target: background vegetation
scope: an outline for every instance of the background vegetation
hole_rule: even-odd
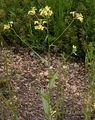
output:
[[[22,39],[22,40],[26,42],[35,49],[40,51],[47,50],[47,40],[45,40],[46,35],[46,31],[35,31],[33,27],[32,20],[31,16],[28,16],[27,14],[31,7],[35,6],[36,7],[39,9],[45,7],[46,5],[50,6],[53,12],[53,15],[50,22],[49,23],[48,27],[49,31],[49,36],[48,40],[51,44],[70,23],[72,21],[72,17],[70,14],[71,11],[75,11],[83,14],[84,20],[84,21],[85,22],[81,23],[77,20],[73,22],[73,23],[65,33],[59,37],[59,39],[55,42],[54,43],[53,51],[58,51],[56,52],[62,51],[60,52],[66,51],[64,52],[70,53],[72,46],[73,45],[77,46],[77,55],[80,56],[84,56],[87,48],[88,43],[94,41],[95,36],[94,31],[95,33],[95,14],[94,16],[95,10],[95,4],[94,0],[51,0],[31,0],[33,1],[27,0],[22,0],[24,1],[18,0],[1,0],[0,3],[0,45],[3,46],[9,45],[12,46],[22,46],[24,45],[21,40]],[[19,39],[20,38],[16,36],[12,30],[4,31],[3,28],[4,24],[8,23],[8,21],[13,21],[13,28],[20,37],[21,39]]]
[[[92,95],[90,99],[92,99],[91,100],[90,104],[87,103],[88,106],[85,107],[85,120],[89,120],[90,112],[92,112],[92,105],[95,104],[95,85],[94,81],[95,77],[94,76],[95,70],[95,66],[92,65],[95,63],[95,56],[94,58],[95,52],[95,41],[94,43],[95,35],[95,0],[31,0],[0,0],[0,47],[9,47],[14,46],[18,48],[19,47],[28,47],[33,49],[38,52],[54,52],[61,53],[65,52],[67,54],[76,56],[79,58],[85,58],[85,63],[88,74],[88,82],[89,84],[87,93],[85,93],[85,95],[87,94],[87,98],[89,93]],[[36,18],[35,16],[30,16],[28,15],[28,11],[35,6],[38,10],[40,9],[46,7],[44,6],[49,6],[53,12],[53,14],[50,19],[50,20],[46,26],[47,28],[48,26],[48,30],[42,30],[42,31],[34,29],[34,22]],[[41,90],[41,94],[42,100],[45,113],[48,118],[51,119],[51,105],[48,109],[50,96],[49,90],[47,91]],[[80,22],[77,18],[75,21],[70,13],[74,11],[78,12],[76,13],[81,13],[83,16],[83,22]],[[5,24],[6,25],[10,23],[8,22],[13,22],[12,25],[11,29],[4,29]],[[51,78],[50,85],[52,86],[55,79],[56,74],[53,75],[55,76],[51,75],[50,78]],[[14,119],[16,119],[15,108],[15,107],[14,107],[8,106],[11,107]],[[10,91],[9,95],[11,99],[12,98],[10,88],[8,88]],[[11,102],[14,106],[15,102],[11,100]],[[48,101],[46,101],[45,97],[49,97],[48,98]],[[47,108],[44,108],[45,104],[47,104]],[[1,93],[0,96],[0,100],[2,96],[2,94]],[[45,95],[46,91],[47,92],[47,96]],[[63,56],[64,58],[64,54],[60,54]],[[7,64],[4,65],[7,66]],[[63,94],[62,95],[64,98]]]

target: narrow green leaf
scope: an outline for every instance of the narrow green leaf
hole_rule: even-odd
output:
[[[49,81],[49,89],[52,89],[55,81],[58,74],[58,71],[52,75]]]
[[[41,90],[41,100],[42,98],[43,107],[46,117],[49,117],[50,115],[50,110],[49,97],[48,93],[42,89]]]

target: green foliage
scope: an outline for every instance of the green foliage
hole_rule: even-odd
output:
[[[54,106],[52,106],[51,103],[51,92],[54,86],[54,83],[57,77],[59,71],[57,70],[56,72],[49,69],[48,72],[49,72],[49,76],[48,89],[47,90],[41,89],[41,95],[40,93],[41,98],[44,111],[45,115],[45,116],[47,119],[48,120],[52,120],[54,116],[54,114],[56,114],[57,107],[56,110],[52,110],[56,107]],[[54,100],[53,102],[55,102]]]
[[[65,82],[66,82],[65,80],[61,83],[56,86],[56,88],[55,87],[55,85],[56,79],[59,73],[61,68],[61,63],[56,70],[51,70],[49,67],[48,73],[49,71],[48,78],[49,78],[48,81],[47,89],[41,89],[41,93],[40,94],[42,102],[42,105],[44,110],[44,114],[47,120],[53,120],[54,118],[59,119],[65,118],[64,117],[64,90]],[[54,91],[54,87],[56,89],[59,91],[56,91],[60,93],[60,97],[57,98],[57,95],[56,98],[57,99],[53,98]],[[64,75],[66,75],[65,71],[66,72],[68,72],[64,70]]]
[[[89,42],[94,41],[95,36],[94,31],[95,33],[95,14],[94,16],[95,10],[95,4],[94,0],[80,0],[82,1],[76,0],[32,0],[34,1],[26,0],[23,1],[19,0],[1,0],[0,3],[0,44],[4,46],[7,42],[9,46],[10,45],[24,45],[20,39],[16,36],[12,30],[4,31],[3,28],[4,24],[8,23],[10,21],[14,21],[13,28],[20,37],[22,39],[31,46],[32,46],[32,48],[40,51],[47,50],[48,46],[48,40],[51,45],[53,42],[55,43],[53,44],[57,46],[58,50],[63,52],[64,51],[67,53],[71,53],[72,46],[75,45],[77,48],[77,55],[80,56],[84,56]],[[34,5],[38,10],[41,8],[45,7],[46,5],[50,6],[52,11],[53,11],[53,15],[50,20],[48,24],[48,33],[49,35],[47,39],[46,40],[47,32],[46,30],[42,31],[38,31],[34,29],[33,21],[35,20],[35,17],[32,18],[32,16],[28,16],[28,12]],[[84,19],[83,23],[81,23],[77,20],[75,20],[67,30],[62,34],[61,34],[68,26],[72,20],[73,19],[71,15],[70,14],[71,11],[75,11],[83,14]],[[57,40],[55,39],[57,38],[59,39]],[[61,37],[58,38],[58,36],[59,36]]]
[[[41,91],[41,97],[44,110],[45,116],[48,120],[51,120],[51,109],[50,100],[48,92],[43,90],[42,88]]]
[[[85,117],[85,120],[90,120],[91,118],[92,115],[93,117],[93,113],[95,109],[95,42],[90,42],[87,47],[86,55],[85,60],[85,64],[88,75],[88,80],[87,78],[88,81],[87,82],[88,84],[86,89],[87,89],[85,93],[86,99],[87,100],[86,105],[84,108],[85,109],[84,113]]]

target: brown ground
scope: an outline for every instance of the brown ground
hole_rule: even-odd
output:
[[[47,89],[48,79],[48,67],[43,63],[42,63],[40,59],[34,55],[30,56],[27,51],[27,50],[22,49],[21,48],[19,52],[15,54],[12,49],[8,51],[10,55],[9,56],[10,60],[9,61],[9,65],[11,69],[11,81],[13,85],[14,93],[17,98],[18,107],[17,108],[18,120],[46,120],[43,113],[42,103],[39,95],[37,91],[40,91],[41,88]],[[65,65],[62,59],[62,58],[56,56],[52,56],[50,61],[50,69],[54,71],[57,67],[58,64],[61,64],[60,72],[59,73],[56,79],[56,80],[52,94],[53,99],[51,100],[58,99],[60,102],[60,93],[59,86],[65,83],[64,88],[65,88],[64,93],[65,98],[64,101],[65,105],[64,106],[65,110],[64,114],[64,119],[62,118],[58,118],[58,120],[84,120],[83,115],[83,94],[85,80],[84,69],[84,64],[81,62],[78,63],[76,62],[71,63],[69,62]],[[3,49],[1,53],[0,54],[0,79],[3,80],[5,76],[3,65],[4,63],[3,59],[1,59],[3,55],[1,54],[2,53],[5,51]],[[42,56],[46,59],[47,59],[47,56],[45,55]]]

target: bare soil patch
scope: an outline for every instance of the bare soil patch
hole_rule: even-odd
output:
[[[17,108],[18,120],[46,120],[44,116],[44,114],[41,99],[38,93],[37,92],[38,90],[39,92],[41,88],[47,89],[48,79],[48,67],[43,63],[42,63],[40,59],[34,55],[30,56],[28,53],[28,50],[22,48],[16,53],[15,54],[12,48],[8,50],[8,51],[10,55],[9,60],[9,65],[11,69],[11,82],[13,86],[14,94],[17,98],[18,103]],[[64,108],[65,108],[64,118],[60,118],[57,120],[84,120],[83,113],[83,95],[85,80],[85,76],[84,63],[80,62],[67,62],[67,64],[64,64],[64,62],[61,58],[54,55],[54,56],[51,57],[50,62],[50,67],[53,71],[54,70],[56,69],[58,64],[61,64],[61,68],[58,77],[56,78],[53,93],[53,98],[55,97],[57,100],[60,96],[60,95],[58,87],[60,84],[64,84],[64,79],[66,82],[66,84],[64,86],[65,90],[64,94],[65,98],[64,100],[65,104]],[[0,79],[3,80],[5,76],[4,67],[4,61],[2,61],[2,54],[4,51],[4,49],[1,49],[0,52]],[[47,55],[41,55],[46,59],[47,59]]]

